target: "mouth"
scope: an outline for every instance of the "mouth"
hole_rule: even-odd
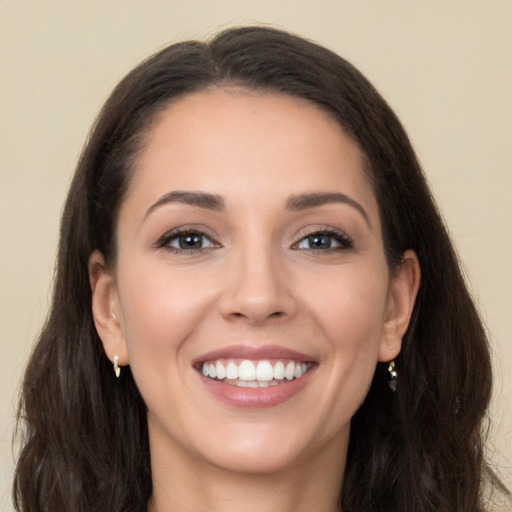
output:
[[[265,388],[278,385],[289,382],[302,377],[311,369],[313,363],[290,360],[253,360],[247,359],[239,360],[231,359],[227,360],[223,359],[218,359],[204,362],[195,366],[197,370],[201,372],[204,377],[226,384],[240,387],[259,388]]]
[[[211,352],[200,357],[193,362],[193,366],[199,375],[201,380],[214,397],[231,406],[246,408],[258,408],[275,406],[286,401],[303,389],[309,380],[317,364],[312,358],[294,351],[275,346],[255,347],[242,345]]]

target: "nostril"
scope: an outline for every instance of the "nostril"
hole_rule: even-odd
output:
[[[251,323],[255,323],[260,322],[266,320],[279,320],[286,317],[286,313],[282,311],[277,311],[267,314],[263,312],[255,313],[257,312],[247,313],[235,311],[229,315],[233,319],[243,319]]]
[[[276,311],[278,312],[269,313],[271,314],[267,315],[267,318],[277,318],[281,317],[285,315],[285,313],[280,311]],[[232,315],[238,318],[244,318],[248,316],[248,315],[245,314],[240,312],[233,312]]]
[[[244,321],[254,325],[266,321],[280,322],[289,317],[293,317],[296,311],[296,304],[293,296],[288,291],[277,287],[263,287],[252,281],[243,280],[243,285],[237,285],[237,287],[228,287],[222,294],[219,300],[219,310],[224,318],[233,321]]]

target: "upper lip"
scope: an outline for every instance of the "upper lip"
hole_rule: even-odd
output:
[[[227,346],[201,355],[193,360],[193,365],[209,361],[221,359],[237,359],[260,360],[276,359],[287,360],[291,360],[299,362],[314,362],[314,358],[306,354],[278,345],[265,345],[256,347],[251,345],[241,344],[239,345]]]

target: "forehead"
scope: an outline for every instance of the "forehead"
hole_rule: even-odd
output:
[[[217,88],[184,96],[164,109],[154,121],[138,160],[129,193],[143,196],[146,203],[171,190],[200,190],[226,196],[229,207],[230,198],[255,197],[270,199],[313,191],[323,192],[334,191],[355,195],[360,202],[375,203],[373,190],[364,170],[364,158],[357,144],[345,132],[333,116],[311,102],[286,95],[234,88],[224,89]]]

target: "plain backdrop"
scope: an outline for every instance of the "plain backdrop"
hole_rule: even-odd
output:
[[[409,1],[369,0],[348,1],[212,0],[164,1],[0,1],[0,426],[0,510],[11,511],[10,493],[13,463],[11,442],[19,380],[36,335],[44,321],[49,301],[61,206],[79,154],[95,115],[117,81],[142,59],[172,41],[206,37],[227,26],[254,23],[268,23],[301,34],[335,50],[362,70],[395,108],[412,139],[467,270],[467,277],[488,328],[493,345],[495,368],[495,395],[491,416],[491,454],[508,487],[512,486],[512,185],[511,159],[512,137],[512,0]]]

